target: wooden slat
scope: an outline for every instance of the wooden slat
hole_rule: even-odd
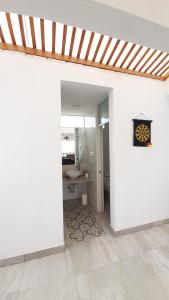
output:
[[[138,71],[141,72],[143,68],[144,68],[154,55],[157,51],[155,49],[150,56],[149,56],[141,67]]]
[[[2,43],[5,43],[5,39],[3,33],[1,26],[0,27],[0,36]]]
[[[113,38],[111,36],[108,40],[108,41],[106,45],[103,53],[100,60],[100,63],[102,63],[104,59],[109,47],[111,43]]]
[[[154,75],[159,75],[160,72],[169,64],[169,60],[167,60],[167,62],[159,69],[158,69]]]
[[[81,36],[80,42],[77,55],[77,58],[80,58],[81,51],[82,49],[83,43],[85,36],[86,30],[83,30]]]
[[[41,41],[42,47],[42,51],[45,51],[45,34],[44,23],[44,19],[40,19],[41,34]]]
[[[141,72],[130,70],[124,68],[114,67],[110,65],[105,65],[95,62],[89,61],[85,61],[85,60],[67,56],[55,53],[40,50],[27,47],[26,48],[22,46],[17,46],[10,44],[0,43],[0,49],[24,53],[31,55],[33,55],[47,58],[54,59],[62,61],[69,62],[77,64],[89,66],[112,71],[139,76],[158,80],[163,80],[163,81],[167,78]]]
[[[167,80],[169,77],[169,72],[164,76],[164,80]]]
[[[94,62],[95,61],[99,50],[103,40],[104,36],[105,35],[101,35],[98,42],[94,55],[92,61]]]
[[[120,40],[117,40],[115,44],[109,57],[106,63],[107,66],[110,62],[116,50],[117,49],[120,42]]]
[[[161,56],[163,53],[164,52],[160,52],[158,55],[151,63],[146,69],[144,72],[146,73],[154,64]]]
[[[26,46],[26,42],[24,28],[23,22],[22,15],[18,15],[20,30],[22,42],[22,44],[25,48]]]
[[[52,52],[55,53],[55,49],[56,35],[56,22],[52,22]]]
[[[33,48],[36,49],[36,42],[35,33],[34,24],[34,20],[32,16],[29,17],[30,25],[31,32],[32,42]]]
[[[116,65],[122,54],[126,47],[127,47],[128,43],[129,42],[125,42],[121,50],[118,55],[113,64],[113,66],[117,66]]]
[[[128,69],[134,61],[140,52],[142,50],[143,46],[140,46],[134,55],[131,59],[127,66],[126,65],[126,69]]]
[[[64,25],[63,32],[62,46],[62,55],[64,55],[66,42],[67,30],[67,25]]]
[[[136,69],[140,64],[143,60],[150,50],[150,48],[147,48],[147,49],[141,57],[133,69],[135,72]]]
[[[165,60],[169,55],[168,52],[159,62],[153,69],[150,73],[151,74],[155,72],[156,69],[157,71],[157,69]]]
[[[158,75],[161,76],[169,70],[169,65]]]
[[[88,58],[92,44],[94,38],[94,34],[96,33],[92,32],[90,38],[88,46],[85,57],[85,60],[88,60]]]
[[[9,13],[6,13],[6,17],[7,21],[10,34],[13,45],[16,45],[16,42],[14,34],[12,25],[11,18]]]
[[[72,55],[74,43],[76,32],[76,27],[73,27],[71,41],[70,46],[69,55],[71,58]]]
[[[120,66],[120,67],[124,67],[123,66],[132,52],[134,49],[136,45],[137,44],[133,44],[129,51],[128,52]]]

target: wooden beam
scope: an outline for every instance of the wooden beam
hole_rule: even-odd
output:
[[[169,77],[169,71],[164,77],[165,79],[163,80],[167,80]]]
[[[150,48],[148,48],[144,53],[136,64],[134,68],[133,67],[134,72],[136,69],[140,64],[143,60],[150,50]]]
[[[117,40],[115,44],[109,57],[106,63],[106,65],[109,65],[110,62],[118,46],[120,42],[120,40]]]
[[[5,44],[5,40],[1,26],[0,27],[0,38],[3,44],[4,42]]]
[[[88,58],[92,44],[94,38],[94,34],[96,33],[92,32],[90,38],[88,46],[85,57],[85,60],[88,60]]]
[[[36,42],[35,33],[34,24],[34,20],[32,16],[30,16],[29,19],[31,32],[32,42],[33,48],[36,49]]]
[[[41,34],[41,41],[42,47],[42,51],[45,51],[45,34],[44,23],[44,19],[40,19]]]
[[[150,56],[149,56],[141,67],[138,71],[141,72],[143,68],[144,68],[154,55],[157,51],[158,50],[154,50]]]
[[[61,51],[62,55],[64,55],[66,42],[67,30],[67,25],[64,25],[63,32],[62,46],[62,53]]]
[[[99,50],[103,40],[104,36],[105,35],[101,35],[98,42],[94,55],[92,61],[94,62],[95,61]]]
[[[128,43],[129,42],[125,42],[123,46],[116,59],[113,64],[113,66],[117,66],[116,65],[122,54],[126,47],[127,47]]]
[[[159,62],[153,69],[150,73],[150,74],[154,73],[154,71],[164,62],[162,61],[166,61],[164,60],[169,56],[168,52]]]
[[[134,49],[136,45],[137,44],[133,44],[129,51],[128,52],[120,66],[120,67],[124,67],[123,66],[132,52]]]
[[[144,72],[146,73],[154,64],[161,56],[163,53],[164,52],[160,52],[158,55],[151,63],[146,69]]]
[[[130,70],[128,70],[124,68],[114,67],[110,65],[107,65],[85,60],[67,56],[55,53],[40,50],[21,46],[17,46],[9,44],[0,43],[0,49],[24,53],[26,54],[38,56],[47,58],[52,59],[54,59],[67,62],[94,67],[106,70],[118,72],[133,75],[144,77],[152,79],[160,80],[164,81],[166,77],[162,77],[141,72]]]
[[[134,55],[131,59],[127,66],[126,65],[126,69],[128,69],[134,61],[140,52],[142,50],[143,46],[140,46]]]
[[[81,36],[80,42],[77,55],[77,58],[80,58],[81,51],[82,49],[83,43],[85,36],[86,30],[83,30]]]
[[[56,22],[52,22],[52,52],[55,53],[55,49],[56,35]]]
[[[16,42],[13,30],[13,28],[10,15],[9,13],[6,13],[6,17],[7,21],[10,34],[13,45],[16,45]]]
[[[69,56],[72,56],[73,49],[74,45],[74,43],[76,32],[76,27],[73,27],[71,41],[70,45]]]
[[[169,60],[167,60],[165,64],[159,69],[158,69],[154,75],[157,75],[158,76],[161,71],[169,64]]]
[[[165,74],[169,69],[169,64],[159,75],[159,76],[163,76],[163,74]]]
[[[26,42],[24,28],[23,22],[22,15],[18,15],[20,30],[22,42],[22,44],[25,48],[26,46]]]
[[[111,43],[113,38],[111,36],[108,40],[108,41],[106,45],[103,53],[100,60],[100,63],[102,63],[104,59],[109,47]]]

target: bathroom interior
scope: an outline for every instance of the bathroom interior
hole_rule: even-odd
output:
[[[61,86],[61,107],[62,111],[61,120],[61,135],[62,157],[63,189],[63,198],[65,239],[72,244],[80,241],[104,235],[104,228],[105,223],[109,226],[110,214],[110,193],[109,154],[109,110],[108,106],[109,89],[105,87],[95,86],[87,84],[76,83],[72,82],[62,81]]]

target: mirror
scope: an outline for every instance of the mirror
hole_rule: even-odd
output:
[[[61,138],[62,148],[62,165],[72,165],[79,166],[82,161],[83,161],[83,157],[85,156],[85,128],[84,128],[63,127],[62,128],[62,134]]]

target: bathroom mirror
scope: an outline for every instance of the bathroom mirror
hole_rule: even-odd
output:
[[[64,127],[63,127],[62,128],[61,140],[62,144],[62,165],[72,165],[79,166],[83,159],[83,158],[85,151],[85,128]]]

